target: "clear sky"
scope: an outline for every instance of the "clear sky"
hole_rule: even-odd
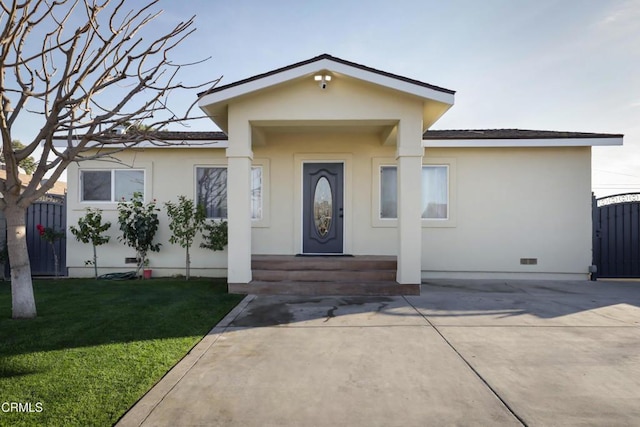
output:
[[[160,5],[166,12],[162,19],[168,23],[195,15],[197,32],[182,45],[180,55],[186,59],[211,58],[207,63],[190,70],[186,81],[195,81],[224,76],[222,83],[228,83],[326,53],[348,60],[457,91],[455,104],[433,128],[439,129],[510,128],[625,133],[624,147],[593,148],[593,185],[597,195],[640,190],[640,4],[640,0],[399,0],[392,1],[342,0],[303,1],[273,0],[164,0]],[[212,123],[200,122],[193,127],[197,130],[216,130]],[[194,101],[177,98],[176,103]]]

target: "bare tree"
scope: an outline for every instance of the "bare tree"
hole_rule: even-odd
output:
[[[194,31],[193,18],[179,23],[164,33],[157,34],[157,25],[149,26],[163,12],[156,9],[157,0],[143,2],[137,0],[1,0],[0,9],[0,130],[7,175],[0,183],[0,207],[6,214],[12,286],[12,308],[14,318],[31,318],[37,316],[25,235],[25,214],[27,207],[51,188],[71,162],[104,157],[152,138],[152,132],[173,123],[193,119],[190,114],[193,104],[183,113],[175,113],[167,107],[169,96],[177,90],[201,88],[212,85],[214,81],[189,86],[178,80],[180,71],[187,65],[170,60],[180,43]],[[12,131],[20,117],[29,116],[34,135],[23,149],[15,149],[12,145]],[[18,163],[41,150],[36,168],[29,183],[19,182]],[[115,131],[123,126],[133,130],[125,135]]]

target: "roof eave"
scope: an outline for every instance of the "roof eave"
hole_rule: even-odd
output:
[[[297,67],[285,69],[279,72],[271,74],[267,73],[264,77],[248,79],[243,83],[224,86],[208,94],[203,94],[197,104],[201,107],[222,102],[292,80],[309,76],[323,70],[328,70],[390,88],[413,95],[434,100],[453,105],[455,92],[445,89],[438,89],[419,84],[408,79],[401,79],[395,76],[372,71],[336,61],[332,59],[325,58],[312,62],[306,63]]]
[[[422,146],[426,148],[477,148],[500,147],[569,147],[592,146],[619,146],[623,145],[623,136],[612,136],[610,137],[594,137],[572,138],[518,138],[470,139],[423,139]]]

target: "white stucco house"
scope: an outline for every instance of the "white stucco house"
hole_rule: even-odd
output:
[[[214,252],[193,248],[192,271],[193,275],[227,277],[230,284],[249,286],[255,282],[252,259],[259,255],[351,255],[357,257],[391,257],[394,261],[394,284],[415,285],[428,278],[518,278],[587,279],[591,258],[591,146],[622,144],[623,135],[507,129],[495,130],[428,130],[454,105],[454,91],[326,55],[320,56],[211,90],[200,95],[199,106],[223,132],[164,132],[157,138],[180,142],[177,146],[159,147],[149,143],[117,154],[123,164],[106,165],[100,162],[82,162],[68,170],[68,224],[74,224],[88,206],[100,207],[114,224],[110,232],[114,239],[100,250],[101,272],[127,270],[126,258],[135,255],[118,241],[116,201],[137,191],[161,203],[184,195],[206,205],[209,217],[229,219],[229,243],[226,251]],[[155,276],[181,274],[184,267],[183,249],[169,245],[168,222],[163,215],[158,239],[163,245],[160,252],[150,254]],[[92,270],[84,265],[88,248],[68,236],[67,261],[70,276],[91,276]]]

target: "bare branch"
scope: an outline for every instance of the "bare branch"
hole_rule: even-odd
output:
[[[160,146],[171,144],[153,137],[150,132],[134,132],[127,135],[126,140],[113,134],[115,128],[143,122],[152,132],[177,123],[186,127],[190,121],[205,116],[192,114],[197,99],[182,113],[170,104],[177,91],[187,91],[215,86],[220,79],[204,82],[182,82],[183,70],[208,59],[177,63],[171,59],[175,51],[193,32],[194,17],[174,25],[159,35],[147,36],[151,23],[155,33],[160,25],[154,24],[163,11],[157,8],[158,0],[150,0],[141,4],[136,0],[16,0],[1,2],[0,32],[0,130],[3,151],[6,158],[7,179],[0,182],[0,192],[15,194],[14,202],[25,206],[44,194],[72,162],[103,159],[113,162],[118,152],[129,149],[144,141]],[[24,149],[13,151],[10,146],[12,129],[29,112],[30,120],[42,119],[34,126],[34,136]],[[33,154],[39,146],[42,150],[30,183],[26,187],[20,183],[17,165],[19,161]],[[69,136],[68,143],[61,146],[53,143],[61,134]],[[40,183],[48,175],[46,185]]]

